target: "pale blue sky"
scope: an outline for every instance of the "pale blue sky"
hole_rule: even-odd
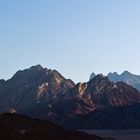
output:
[[[91,72],[107,74],[105,73],[116,71],[120,73],[124,70],[128,70],[133,73],[140,74],[140,0],[0,0],[0,78],[9,79],[17,70],[27,68],[38,63],[45,67],[58,70],[63,75],[67,78],[72,78],[75,82],[82,81],[87,81]]]

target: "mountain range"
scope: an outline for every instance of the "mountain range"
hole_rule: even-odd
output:
[[[138,90],[131,86],[121,81],[117,82],[114,82],[107,77],[101,74],[96,75],[87,82],[75,84],[72,80],[64,78],[58,71],[44,68],[40,65],[36,65],[31,67],[28,69],[18,71],[12,78],[6,81],[4,80],[0,80],[0,113],[8,112],[9,113],[16,113],[20,114],[34,118],[43,120],[47,120],[54,123],[66,128],[75,129],[86,129],[109,128],[140,128],[140,94]]]

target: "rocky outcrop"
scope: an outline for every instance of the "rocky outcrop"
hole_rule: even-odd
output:
[[[37,97],[38,99],[42,97],[47,93],[48,87],[49,84],[46,82],[42,84],[38,87]]]
[[[85,83],[78,83],[77,86],[77,90],[76,91],[78,95],[78,96],[82,97],[85,92],[85,91],[87,88],[87,84]]]

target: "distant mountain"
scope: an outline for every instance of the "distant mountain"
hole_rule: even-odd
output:
[[[117,82],[121,82],[121,81],[127,84],[132,86],[138,90],[140,91],[140,75],[136,75],[131,73],[127,71],[124,71],[123,73],[119,75],[117,72],[112,73],[110,72],[107,76],[110,80],[116,83]],[[90,79],[92,79],[96,76],[95,73],[93,73],[90,75]]]
[[[140,91],[140,75],[136,75],[131,73],[127,71],[125,71],[121,74],[120,75],[115,72],[113,73],[109,73],[108,76],[109,79],[114,82],[122,81],[134,87]]]
[[[0,113],[9,112],[13,113],[16,112],[30,117],[44,120],[48,120],[54,123],[58,124],[67,128],[84,129],[86,125],[86,129],[91,128],[101,128],[105,126],[108,128],[112,127],[107,123],[109,119],[114,128],[122,128],[135,126],[135,123],[137,123],[136,127],[140,127],[140,119],[134,114],[139,113],[138,109],[140,101],[140,93],[134,88],[127,84],[120,82],[115,83],[111,81],[105,76],[101,74],[95,76],[89,81],[84,83],[80,83],[76,84],[71,80],[64,78],[60,73],[55,70],[51,70],[43,67],[39,65],[35,65],[28,69],[18,71],[10,80],[4,81],[0,83]],[[122,118],[122,120],[125,120],[129,123],[125,124],[121,123],[116,124],[117,118],[120,122],[119,115],[122,114],[126,114],[129,113],[129,117]],[[112,110],[113,108],[115,112],[113,112],[116,116],[116,118],[111,118],[109,114],[112,114]],[[104,120],[104,124],[100,124],[100,119]],[[89,116],[95,116],[93,121],[92,118]],[[137,112],[132,113],[134,109]],[[96,118],[98,119],[96,124]],[[124,109],[124,107],[128,110]],[[91,123],[94,122],[95,124]]]
[[[42,140],[81,140],[101,140],[103,139],[99,137],[94,135],[90,135],[86,134],[86,133],[69,130],[67,130],[61,127],[55,125],[49,122],[39,120],[31,119],[27,117],[15,114],[4,114],[0,115],[0,138],[3,140]]]

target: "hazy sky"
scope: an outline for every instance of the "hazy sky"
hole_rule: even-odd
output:
[[[27,68],[36,64],[40,64],[47,68],[56,69],[67,78],[70,78],[77,82],[80,81],[87,81],[91,72],[107,74],[105,73],[116,71],[120,73],[124,70],[128,70],[133,73],[140,74],[140,0],[0,0],[0,78],[9,79],[17,70]]]

